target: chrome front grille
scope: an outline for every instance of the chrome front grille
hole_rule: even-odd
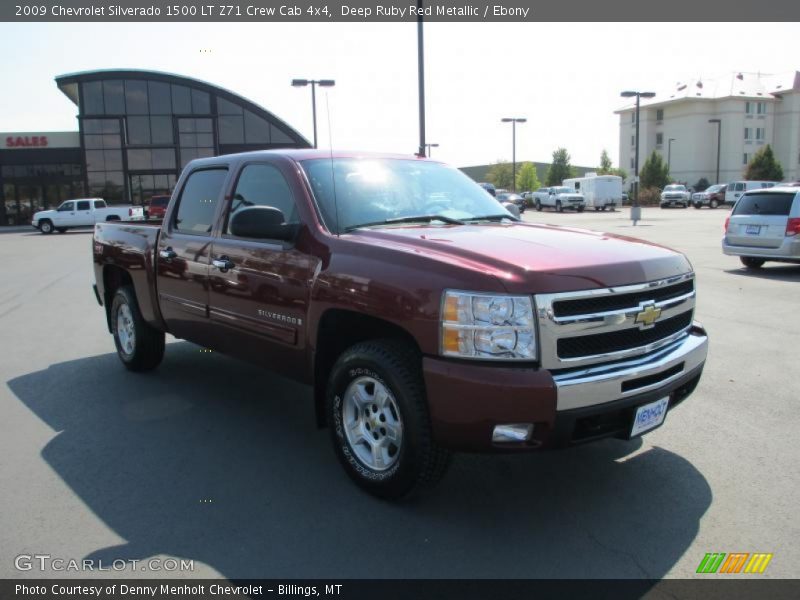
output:
[[[603,363],[646,354],[663,347],[686,335],[692,323],[695,304],[694,273],[690,273],[672,278],[629,286],[552,294],[542,294],[535,296],[536,309],[539,332],[541,366],[548,369],[566,369]]]

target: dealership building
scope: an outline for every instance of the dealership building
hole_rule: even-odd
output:
[[[57,207],[63,200],[79,197],[102,197],[110,203],[143,204],[151,195],[170,193],[183,167],[192,159],[260,149],[310,147],[310,143],[298,132],[264,108],[227,90],[195,79],[159,72],[135,70],[100,70],[64,75],[56,78],[57,87],[78,107],[78,132],[0,132],[0,225],[28,224],[34,211]]]

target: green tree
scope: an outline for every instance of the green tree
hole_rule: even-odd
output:
[[[537,175],[536,166],[530,162],[526,162],[522,164],[517,173],[516,184],[516,188],[518,192],[527,191],[534,191],[540,187],[541,185]]]
[[[693,187],[695,191],[700,192],[705,191],[711,185],[707,178],[701,177],[694,185]]]
[[[512,164],[508,162],[498,161],[490,167],[486,175],[487,181],[495,185],[496,188],[501,189],[508,189],[512,187],[513,176],[512,171]]]
[[[745,170],[744,177],[747,180],[776,181],[781,181],[784,176],[782,167],[775,157],[772,149],[770,145],[766,145],[755,153]]]
[[[561,185],[564,179],[566,179],[577,176],[577,170],[571,165],[570,161],[571,157],[565,148],[558,148],[553,154],[551,163],[547,170],[546,177],[546,185],[550,186]]]
[[[597,171],[599,175],[605,175],[612,174],[613,169],[612,162],[608,154],[607,150],[603,149],[601,155],[600,161],[600,165]]]
[[[669,168],[661,155],[654,151],[645,161],[640,170],[640,189],[655,188],[659,188],[663,189],[669,182]]]

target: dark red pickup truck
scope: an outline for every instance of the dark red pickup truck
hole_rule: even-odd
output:
[[[698,384],[707,354],[707,335],[694,319],[695,281],[691,265],[682,254],[639,240],[583,230],[521,222],[458,170],[430,160],[398,156],[294,150],[258,152],[197,160],[185,167],[161,224],[99,223],[94,238],[95,289],[123,364],[136,372],[155,368],[163,358],[165,333],[256,363],[314,386],[318,425],[330,428],[335,451],[351,478],[375,495],[395,498],[443,476],[451,451],[520,451],[569,446],[611,436],[628,439],[661,425],[668,410],[684,400]]]

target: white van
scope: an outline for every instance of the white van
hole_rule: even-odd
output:
[[[725,194],[725,205],[733,205],[744,192],[756,189],[770,188],[776,185],[779,182],[765,181],[736,181],[728,184]]]
[[[563,180],[563,185],[569,187],[583,195],[585,199],[586,208],[592,208],[596,211],[610,209],[621,206],[622,200],[622,177],[610,175],[598,175],[591,173],[583,177],[577,178],[571,178]]]

